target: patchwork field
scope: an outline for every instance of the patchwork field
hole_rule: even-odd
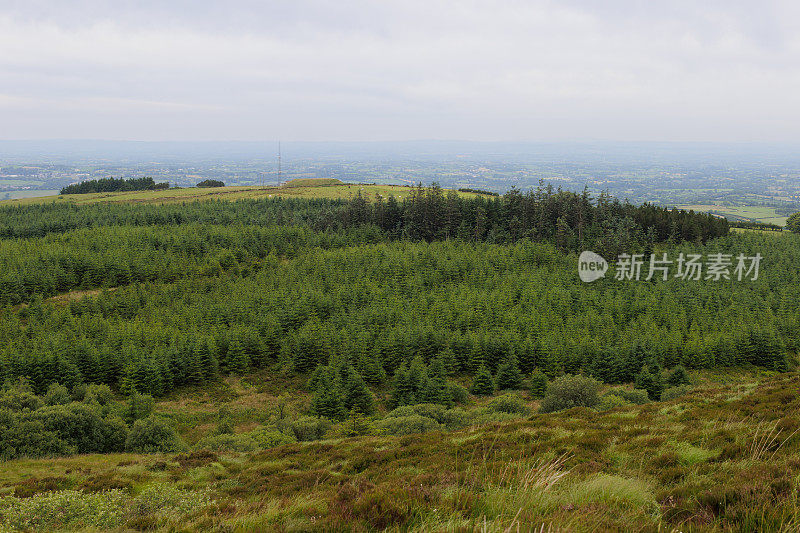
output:
[[[753,221],[764,223],[775,224],[782,226],[786,224],[787,217],[779,215],[773,207],[753,206],[732,206],[709,204],[689,204],[676,206],[680,209],[691,210],[698,212],[707,212],[726,216],[734,220]]]
[[[376,194],[386,197],[393,194],[399,201],[411,194],[411,187],[398,185],[370,185],[346,183],[332,179],[297,179],[280,186],[231,186],[212,188],[173,188],[164,190],[58,195],[28,198],[16,198],[0,201],[0,205],[18,205],[57,202],[70,202],[78,205],[98,203],[177,203],[202,200],[230,200],[277,197],[307,198],[350,199],[356,197],[359,192],[370,201],[374,199]],[[461,197],[476,197],[476,194],[458,192]]]

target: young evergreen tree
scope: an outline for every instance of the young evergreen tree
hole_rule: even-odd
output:
[[[472,394],[479,395],[489,395],[493,394],[495,390],[495,386],[490,372],[486,366],[482,365],[478,370],[473,381],[470,391]]]
[[[386,374],[380,360],[380,352],[376,349],[366,350],[361,352],[357,365],[358,372],[366,382],[374,385],[383,382],[386,378]]]
[[[516,357],[512,352],[499,367],[495,379],[496,386],[497,390],[513,389],[517,389],[521,386],[522,378]]]
[[[423,396],[426,402],[441,404],[449,407],[453,405],[453,401],[446,378],[446,371],[442,357],[437,357],[431,363],[428,369],[428,378],[427,387],[423,394]]]
[[[364,415],[370,415],[374,413],[374,399],[371,392],[359,374],[355,370],[346,386],[344,393],[344,405],[347,410],[352,413],[358,413]]]
[[[668,375],[666,379],[666,384],[671,387],[673,387],[690,383],[689,377],[685,367],[679,365],[674,368]]]
[[[428,379],[427,369],[422,357],[418,356],[413,359],[409,368],[408,377],[409,384],[417,401],[421,401],[424,396],[424,392],[428,387]]]
[[[543,398],[546,392],[548,381],[547,375],[538,368],[530,375],[530,385],[529,392],[534,399],[538,399]]]
[[[229,371],[234,374],[240,375],[245,373],[247,371],[249,364],[249,360],[248,355],[241,343],[237,340],[234,340],[228,344],[228,350],[227,354]]]
[[[442,351],[439,355],[439,357],[443,363],[446,376],[451,377],[457,373],[458,369],[458,361],[456,357],[455,352],[449,347]]]
[[[145,394],[141,394],[134,391],[129,397],[124,412],[124,420],[130,425],[136,421],[148,417],[152,412],[154,404],[152,396]]]
[[[410,380],[408,368],[404,362],[396,371],[393,380],[393,389],[391,397],[391,406],[395,408],[406,405],[412,405],[417,403],[412,384]]]
[[[341,420],[346,417],[347,411],[344,405],[343,392],[341,388],[341,383],[337,375],[336,369],[330,366],[326,366],[319,378],[311,404],[311,410],[315,415],[333,420]]]
[[[646,390],[649,398],[653,401],[659,401],[664,388],[660,368],[654,368],[652,372],[649,367],[645,365],[640,372],[636,375],[635,382],[635,388]]]

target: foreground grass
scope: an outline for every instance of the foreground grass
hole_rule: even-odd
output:
[[[711,376],[701,389],[677,400],[600,412],[580,409],[469,428],[451,433],[436,432],[399,437],[355,437],[291,444],[252,454],[217,454],[206,452],[172,455],[97,455],[47,460],[18,460],[5,463],[0,471],[0,514],[4,527],[26,529],[185,529],[231,531],[517,531],[796,531],[800,526],[798,499],[800,468],[800,400],[797,395],[800,375],[795,373],[757,378],[758,383],[718,382]],[[95,526],[87,514],[97,514],[97,505],[104,509],[104,524]],[[169,487],[169,497],[155,499],[156,487]],[[47,523],[34,520],[44,512],[50,514]]]

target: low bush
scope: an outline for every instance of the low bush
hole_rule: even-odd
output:
[[[500,396],[490,401],[486,408],[488,411],[512,414],[524,414],[528,412],[528,408],[523,401],[518,395],[512,393]]]
[[[453,383],[449,383],[448,386],[450,393],[450,395],[454,403],[461,404],[468,402],[469,394],[467,390],[459,384]]]
[[[44,401],[46,405],[63,405],[71,403],[72,399],[68,389],[64,386],[58,383],[53,383],[48,388]]]
[[[263,426],[253,430],[248,435],[255,440],[260,449],[266,449],[286,444],[297,442],[295,435],[284,433],[273,427],[267,427]]]
[[[249,434],[240,434],[238,435],[226,433],[206,437],[197,442],[194,448],[196,450],[207,450],[219,452],[221,451],[248,452],[257,450],[260,448],[258,443]]]
[[[675,399],[685,395],[692,389],[689,385],[681,385],[666,389],[662,394],[661,399],[663,401],[667,401]]]
[[[634,405],[633,403],[626,400],[620,396],[615,395],[611,394],[605,394],[600,400],[596,408],[600,411],[606,411],[618,407],[625,407]]]
[[[297,441],[310,441],[322,439],[325,434],[331,426],[331,423],[328,419],[314,416],[304,416],[292,422],[289,426]]]
[[[376,430],[381,434],[399,436],[436,430],[441,428],[440,424],[431,418],[415,414],[406,416],[390,417],[380,420],[375,423]]]
[[[606,392],[603,396],[616,396],[632,404],[641,405],[648,403],[650,400],[647,391],[642,389],[636,389],[630,390],[622,388],[613,388]]]
[[[86,387],[82,401],[86,403],[96,403],[102,406],[110,404],[113,399],[113,394],[109,386],[105,384],[91,384]]]
[[[167,420],[152,415],[136,421],[132,427],[125,446],[128,451],[143,453],[159,453],[174,452],[182,450],[185,446],[175,430]]]
[[[5,409],[13,412],[34,411],[42,407],[44,403],[34,392],[27,381],[21,379],[12,386],[0,393],[0,409]]]
[[[440,423],[448,429],[451,430],[459,429],[465,427],[469,424],[470,416],[464,409],[456,407],[445,411],[441,420]]]
[[[147,523],[149,529],[160,520],[186,524],[188,517],[207,512],[210,506],[214,504],[207,492],[181,490],[172,484],[149,485],[136,496],[132,496],[125,490],[113,489],[96,492],[87,492],[75,490],[63,490],[41,493],[23,498],[12,496],[0,498],[0,513],[3,531],[120,530],[140,529]]]
[[[599,401],[598,393],[601,385],[596,379],[580,375],[566,375],[558,378],[549,385],[545,396],[541,403],[540,412],[547,413],[578,407],[595,407]]]
[[[433,419],[438,423],[442,422],[444,418],[444,413],[448,410],[440,404],[422,403],[418,404],[400,407],[388,413],[385,418],[396,418],[417,415]]]

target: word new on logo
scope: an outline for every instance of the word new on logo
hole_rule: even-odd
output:
[[[608,269],[608,263],[602,256],[590,251],[583,251],[580,255],[578,261],[580,279],[585,282],[592,282],[605,276]]]

